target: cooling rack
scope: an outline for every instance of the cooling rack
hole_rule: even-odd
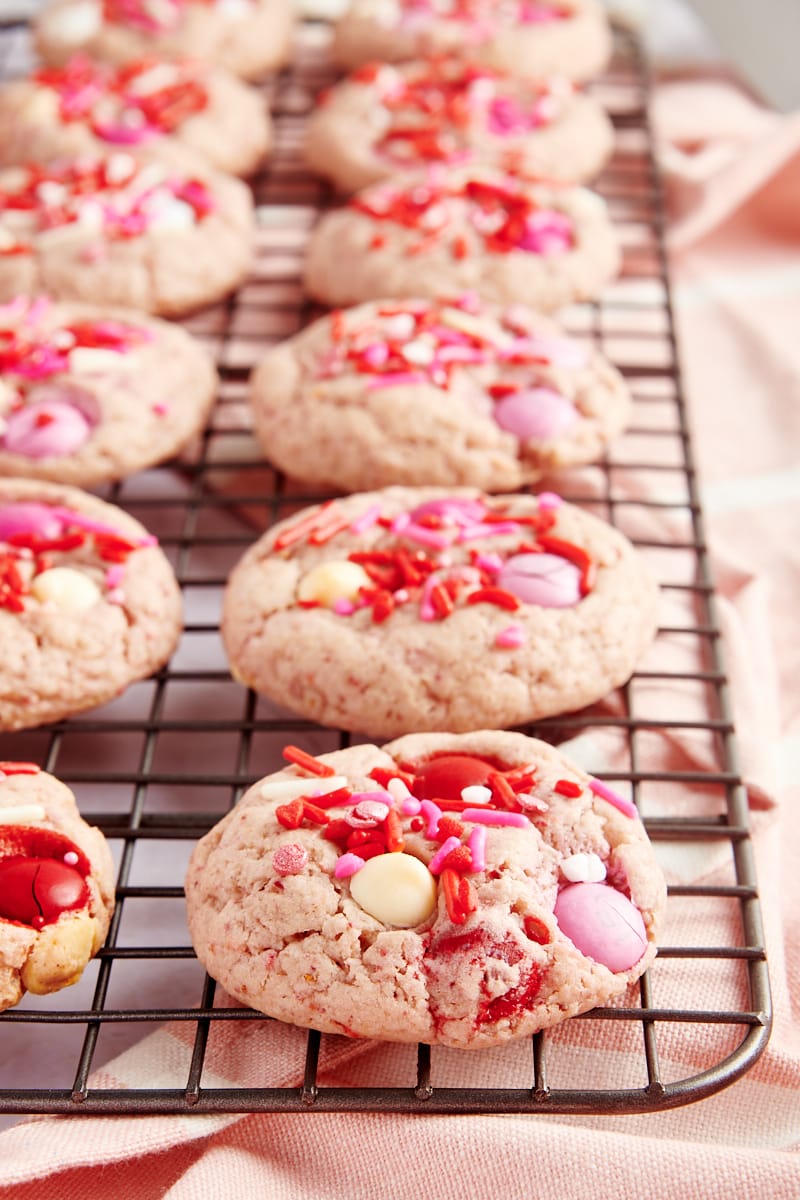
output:
[[[106,945],[78,985],[52,997],[32,997],[0,1016],[0,1113],[122,1114],[348,1110],[429,1113],[615,1114],[659,1110],[701,1099],[734,1081],[754,1063],[770,1035],[770,997],[745,793],[738,770],[725,671],[676,348],[663,241],[664,210],[648,121],[648,76],[635,38],[618,30],[611,69],[592,89],[613,113],[618,151],[596,186],[608,201],[624,247],[623,275],[596,304],[574,306],[565,316],[570,330],[607,353],[627,377],[635,399],[635,423],[602,462],[547,483],[623,529],[650,561],[661,583],[665,612],[655,646],[628,684],[601,705],[524,728],[554,743],[562,743],[593,772],[634,797],[670,879],[666,935],[653,967],[622,1000],[508,1048],[471,1054],[419,1046],[357,1054],[329,1087],[324,1063],[332,1038],[293,1029],[231,1004],[204,975],[192,952],[183,912],[182,879],[191,846],[255,780],[281,765],[281,746],[292,741],[317,754],[349,745],[353,738],[303,721],[244,690],[228,673],[218,634],[222,589],[229,570],[258,533],[300,505],[322,498],[297,488],[262,461],[249,432],[245,398],[248,371],[267,345],[292,334],[314,314],[302,297],[300,271],[307,234],[331,195],[302,167],[302,127],[318,90],[332,81],[325,24],[307,21],[300,27],[293,65],[266,89],[276,125],[276,149],[268,168],[254,182],[259,218],[258,248],[251,278],[235,297],[186,323],[213,351],[222,376],[218,404],[203,438],[184,458],[102,491],[156,532],[183,585],[187,628],[170,666],[97,711],[47,728],[0,736],[0,758],[34,760],[72,786],[87,819],[101,827],[115,850],[119,902]],[[234,1024],[254,1054],[291,1041],[297,1065],[284,1086],[260,1086],[256,1067],[238,1087],[208,1066],[216,1036]],[[164,1062],[163,1085],[121,1083],[104,1065],[168,1021],[180,1034],[180,1062]],[[0,75],[9,77],[29,68],[26,29],[0,19]]]

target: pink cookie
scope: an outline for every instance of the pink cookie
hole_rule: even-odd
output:
[[[475,290],[486,302],[501,304],[522,303],[547,312],[576,300],[593,299],[620,269],[620,251],[603,199],[586,189],[533,185],[497,171],[465,168],[457,171],[434,170],[409,182],[379,184],[357,193],[346,206],[323,216],[310,237],[305,269],[305,284],[312,297],[336,307],[381,297],[442,297]]]
[[[477,1049],[527,1036],[624,993],[651,963],[666,897],[664,881],[640,820],[595,795],[586,774],[551,746],[520,734],[482,731],[463,736],[444,733],[410,736],[385,746],[361,745],[313,759],[287,746],[284,756],[297,764],[261,780],[195,848],[185,881],[189,927],[198,957],[234,998],[281,1020],[331,1033]]]
[[[163,315],[178,316],[221,299],[242,282],[250,268],[254,227],[251,191],[238,180],[206,169],[192,176],[161,162],[144,162],[123,151],[98,159],[86,155],[41,166],[13,167],[0,172],[0,301],[43,290],[58,299],[87,299],[94,303],[134,307]]]
[[[472,294],[449,303],[418,300],[373,302],[326,316],[266,353],[252,376],[251,399],[256,433],[266,456],[290,476],[348,491],[395,484],[475,485],[496,492],[514,490],[557,468],[597,459],[628,419],[631,400],[622,377],[601,355],[568,336],[551,320],[519,305],[505,309],[482,303]]]
[[[118,68],[75,55],[62,67],[45,69],[0,87],[0,165],[12,166],[27,162],[52,162],[55,158],[102,154],[121,149],[149,159],[158,158],[173,168],[191,172],[209,167],[243,177],[255,171],[271,145],[271,125],[261,95],[221,69],[182,59],[141,59]]]
[[[73,54],[81,52],[96,60],[123,63],[148,55],[163,57],[183,56],[220,66],[245,79],[259,79],[288,61],[293,20],[293,6],[285,0],[156,0],[54,0],[41,13],[35,23],[35,44],[41,58],[50,65],[62,66]]]
[[[19,729],[42,725],[103,704],[165,664],[177,643],[182,624],[180,591],[170,565],[151,534],[125,512],[77,489],[29,480],[0,480],[0,730]]]
[[[416,173],[432,164],[452,168],[469,163],[493,166],[525,177],[580,183],[596,176],[613,150],[613,127],[604,110],[594,99],[575,90],[563,76],[545,79],[511,77],[490,67],[447,57],[400,64],[373,63],[359,69],[323,96],[307,127],[306,155],[310,164],[343,191],[353,191],[386,179]]]
[[[605,68],[612,48],[607,16],[598,0],[353,0],[335,31],[334,54],[340,64],[349,68],[374,60],[401,61],[427,54],[453,53],[525,77],[559,74],[575,80],[587,80]]]
[[[124,477],[175,455],[204,426],[216,392],[217,374],[205,349],[180,327],[132,311],[73,305],[55,305],[43,297],[31,301],[21,297],[0,309],[0,474],[23,476],[86,486]]]
[[[234,677],[281,705],[323,724],[380,737],[422,730],[504,728],[593,703],[627,679],[654,635],[657,621],[657,589],[638,553],[617,530],[550,494],[494,497],[467,490],[388,488],[381,492],[356,494],[304,511],[273,527],[246,553],[229,578],[223,609],[222,634]],[[559,563],[567,584],[541,579],[535,592],[529,572],[519,572],[519,559],[537,555]]]

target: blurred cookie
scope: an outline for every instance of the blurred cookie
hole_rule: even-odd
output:
[[[19,299],[0,309],[0,476],[16,475],[84,486],[121,478],[172,457],[203,427],[215,397],[217,378],[213,362],[203,347],[179,326],[145,317],[142,313],[76,305],[53,305],[42,297],[36,300]]]
[[[241,284],[249,271],[253,248],[254,219],[251,192],[239,179],[206,170],[195,176],[171,168],[164,162],[144,162],[122,151],[102,158],[86,156],[0,170],[0,301],[44,290],[57,299],[77,299],[99,304],[132,307],[175,317],[219,300]]]
[[[118,68],[75,55],[64,67],[41,69],[29,77],[0,86],[0,165],[51,161],[60,157],[103,154],[118,148],[147,158],[159,157],[176,169],[192,171],[205,165],[237,175],[248,176],[259,166],[271,143],[271,124],[262,96],[225,71],[186,60],[141,59]]]
[[[72,792],[63,784],[31,763],[1,762],[0,767],[0,1012],[18,1003],[26,991],[42,996],[77,982],[84,968],[104,943],[114,906],[114,873],[110,851],[100,831],[81,820]]]
[[[550,494],[492,497],[468,490],[389,488],[381,492],[361,493],[305,510],[271,528],[247,551],[230,576],[223,604],[222,634],[234,677],[272,700],[312,720],[377,737],[429,730],[503,728],[588,705],[626,681],[657,630],[657,588],[636,550],[615,528]]]
[[[402,1042],[418,1041],[467,1049],[487,1047],[537,1032],[621,994],[651,963],[665,898],[664,880],[636,810],[545,743],[516,733],[479,732],[464,736],[449,734],[412,735],[381,748],[363,744],[314,759],[287,746],[285,756],[299,764],[259,781],[193,851],[186,881],[187,910],[192,941],[205,968],[239,1001],[286,1022],[334,1033]]]
[[[349,492],[394,484],[472,485],[490,491],[513,491],[556,468],[595,460],[625,424],[632,408],[628,389],[620,373],[598,353],[566,335],[553,321],[520,305],[505,309],[480,304],[476,296],[465,296],[449,304],[422,300],[372,302],[323,317],[294,337],[270,349],[252,373],[251,400],[256,435],[269,461],[299,479]]]
[[[164,665],[177,644],[182,624],[180,591],[170,564],[152,536],[134,519],[116,507],[77,489],[31,480],[0,480],[0,729],[17,729],[42,725],[102,704]]]
[[[433,53],[453,53],[526,77],[560,74],[577,81],[590,79],[604,69],[610,57],[612,46],[607,16],[598,0],[415,0],[354,0],[336,26],[333,52],[338,63],[348,69],[372,60],[401,61]]]
[[[162,57],[185,56],[218,65],[245,79],[258,79],[284,65],[289,56],[293,17],[292,5],[284,0],[54,0],[39,14],[34,27],[34,43],[42,60],[60,67],[75,53],[84,53],[93,59],[121,64],[148,54]]]
[[[449,167],[475,163],[512,171],[523,177],[578,183],[592,179],[602,168],[613,150],[613,127],[603,108],[592,98],[576,91],[565,78],[513,77],[492,68],[446,56],[400,64],[374,63],[360,68],[324,95],[308,123],[305,157],[316,171],[330,178],[339,190],[347,192],[437,164]]]
[[[505,305],[519,302],[547,312],[573,301],[593,299],[616,274],[620,265],[620,249],[603,200],[587,189],[530,184],[499,172],[476,168],[448,172],[437,170],[410,181],[380,183],[355,194],[344,208],[323,215],[310,236],[305,267],[305,285],[312,297],[336,307],[384,297],[453,296],[473,289],[487,302]]]

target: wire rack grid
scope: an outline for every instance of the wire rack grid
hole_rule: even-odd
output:
[[[299,31],[294,63],[266,89],[276,128],[276,151],[254,185],[260,223],[251,279],[231,300],[186,322],[214,353],[222,377],[218,403],[202,440],[178,462],[134,476],[102,492],[156,532],[182,583],[186,614],[185,635],[169,666],[100,710],[45,728],[0,736],[0,758],[34,760],[72,786],[87,820],[100,826],[113,845],[118,868],[118,904],[106,945],[78,985],[53,997],[31,997],[0,1016],[0,1113],[112,1114],[354,1110],[429,1113],[621,1113],[660,1110],[703,1098],[734,1081],[756,1061],[770,1034],[770,996],[745,794],[739,774],[725,672],[676,348],[663,240],[664,210],[648,118],[649,77],[634,37],[618,31],[612,68],[593,88],[614,117],[618,150],[596,186],[608,202],[624,248],[623,276],[594,304],[576,305],[565,314],[569,330],[604,351],[624,372],[635,398],[635,423],[600,463],[551,481],[566,496],[620,527],[650,560],[661,582],[665,614],[655,647],[625,687],[592,709],[539,722],[525,730],[582,755],[593,773],[631,792],[669,872],[667,938],[674,927],[684,940],[660,946],[656,964],[622,1000],[508,1048],[472,1055],[422,1046],[364,1055],[327,1085],[325,1059],[330,1037],[286,1027],[231,1003],[202,972],[192,952],[183,912],[182,876],[192,846],[256,779],[281,765],[281,746],[292,740],[315,754],[349,745],[353,737],[307,723],[255,696],[230,678],[217,625],[225,578],[246,547],[269,524],[321,496],[300,489],[263,463],[250,433],[245,397],[248,373],[267,345],[295,333],[312,315],[299,280],[307,233],[332,196],[302,165],[302,130],[318,90],[332,81],[325,24],[305,21]],[[220,1078],[208,1067],[216,1036],[233,1028],[258,1055],[302,1038],[296,1075],[278,1088],[251,1072],[245,1087]],[[122,1086],[103,1066],[166,1022],[174,1022],[185,1052],[178,1066],[165,1067],[163,1085]],[[0,76],[10,77],[29,66],[26,28],[8,22],[0,28]]]

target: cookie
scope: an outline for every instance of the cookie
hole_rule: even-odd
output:
[[[182,624],[180,592],[172,568],[153,537],[129,514],[77,489],[36,480],[0,480],[0,730],[34,727],[102,704],[164,665],[177,644]]]
[[[32,763],[2,762],[0,766],[0,1012],[18,1003],[26,991],[42,996],[77,982],[90,959],[98,952],[107,934],[114,907],[114,868],[109,848],[101,832],[81,819],[72,792],[62,783]]]
[[[217,378],[213,363],[204,348],[179,326],[144,317],[142,313],[76,305],[52,305],[45,297],[30,301],[21,297],[0,310],[0,476],[16,475],[86,486],[122,478],[175,455],[203,426],[215,397]]]
[[[394,484],[472,485],[490,491],[513,491],[554,469],[595,460],[630,417],[631,400],[622,375],[597,352],[570,338],[551,320],[520,305],[504,309],[484,305],[468,294],[449,304],[423,300],[373,302],[328,315],[267,352],[252,375],[251,400],[256,435],[269,460],[288,474],[305,481],[351,492]]]
[[[607,18],[599,0],[555,0],[549,3],[536,0],[354,0],[335,28],[333,52],[337,62],[348,70],[373,60],[402,61],[433,53],[453,53],[527,78],[556,74],[578,81],[588,80],[606,68],[613,47]]]
[[[272,143],[269,116],[259,94],[226,72],[186,60],[141,59],[118,68],[75,55],[64,67],[41,69],[28,78],[12,81],[0,87],[0,165],[50,161],[62,157],[103,154],[119,148],[147,158],[161,158],[175,169],[193,171],[207,166],[242,177],[255,171]]]
[[[122,64],[147,54],[162,57],[183,56],[219,65],[243,79],[256,80],[284,65],[288,61],[293,20],[292,5],[282,0],[55,0],[39,14],[34,26],[35,46],[42,60],[51,65],[62,66],[74,53],[84,53],[93,59]]]
[[[358,69],[322,97],[308,124],[305,151],[309,164],[344,193],[437,164],[449,167],[478,163],[510,171],[524,177],[579,183],[592,179],[602,168],[613,150],[613,127],[602,106],[560,76],[542,80],[513,77],[489,67],[445,56],[397,65],[376,62]]]
[[[384,297],[452,296],[472,289],[488,302],[504,305],[519,302],[547,312],[573,301],[593,299],[616,274],[620,265],[620,250],[603,199],[586,189],[532,184],[502,173],[475,168],[449,172],[434,170],[411,181],[381,183],[356,193],[344,208],[322,215],[309,240],[304,278],[307,291],[323,303],[336,307]]]
[[[0,301],[43,290],[57,299],[79,299],[99,304],[128,306],[175,318],[223,298],[245,280],[253,252],[254,220],[251,192],[242,182],[222,173],[205,171],[195,176],[171,169],[165,162],[145,162],[119,151],[99,159],[89,156],[57,160],[47,165],[33,164],[0,170]]]
[[[190,933],[201,962],[233,997],[280,1020],[330,1033],[477,1050],[532,1034],[620,995],[651,963],[665,898],[664,880],[634,806],[585,773],[547,743],[515,733],[483,731],[461,736],[445,733],[409,736],[386,746],[362,745],[314,758],[287,746],[285,756],[298,764],[261,780],[195,848],[185,882]]]
[[[381,492],[361,493],[307,509],[270,529],[245,554],[230,576],[223,603],[222,634],[234,677],[274,701],[314,721],[378,737],[443,728],[456,732],[512,726],[593,703],[626,680],[656,631],[657,589],[638,553],[616,529],[551,494],[491,497],[467,490],[389,488]]]

